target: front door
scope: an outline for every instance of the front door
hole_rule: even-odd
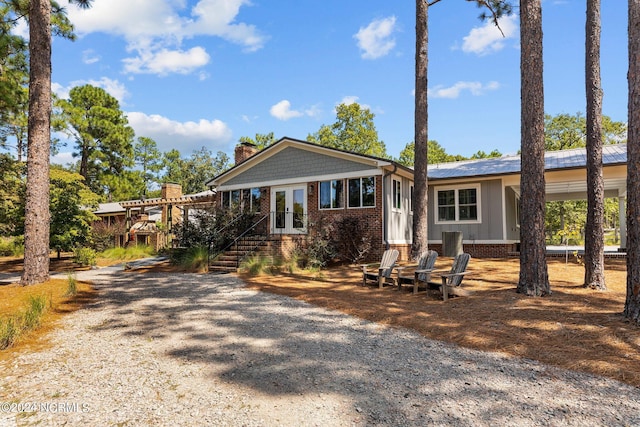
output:
[[[271,188],[271,232],[278,234],[297,234],[306,233],[307,212],[306,199],[306,186],[289,186],[283,187]]]

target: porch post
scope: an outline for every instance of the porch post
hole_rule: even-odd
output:
[[[130,208],[126,207],[125,218],[125,239],[126,237],[125,246],[129,241],[130,237],[131,221],[131,213]]]
[[[619,195],[618,199],[619,203],[619,213],[620,235],[620,249],[626,249],[627,240],[626,219],[626,208],[625,197]]]

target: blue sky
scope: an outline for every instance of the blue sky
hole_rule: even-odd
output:
[[[68,6],[68,13],[79,37],[76,42],[54,39],[52,65],[54,90],[64,98],[72,87],[88,83],[104,88],[119,100],[138,136],[152,137],[164,152],[175,147],[186,156],[199,147],[230,153],[240,137],[273,132],[277,138],[287,136],[300,139],[335,121],[335,105],[354,101],[371,109],[379,136],[385,143],[389,154],[397,157],[404,146],[413,140],[414,96],[415,2],[379,0],[360,1],[238,0],[97,0],[89,11]],[[478,19],[480,10],[464,0],[444,0],[429,9],[429,139],[435,139],[451,154],[470,155],[478,150],[516,153],[520,143],[519,24],[516,15],[500,22],[506,37]],[[584,79],[584,36],[585,2],[576,0],[543,0],[545,64],[545,111],[550,114],[585,112]],[[603,113],[626,123],[627,89],[626,1],[604,1],[602,8],[602,73],[604,93]],[[65,163],[72,159],[65,147],[53,161]]]

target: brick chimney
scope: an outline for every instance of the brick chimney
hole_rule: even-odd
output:
[[[246,142],[242,142],[236,146],[234,152],[235,162],[235,166],[243,162],[253,155],[257,152],[256,145]]]

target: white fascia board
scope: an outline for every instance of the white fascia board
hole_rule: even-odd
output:
[[[358,178],[361,177],[382,175],[382,171],[379,169],[371,169],[338,174],[309,176],[281,179],[269,181],[263,181],[251,183],[247,183],[232,185],[221,185],[215,189],[218,191],[226,191],[249,188],[264,187],[283,186],[320,181],[324,181],[340,179]]]

